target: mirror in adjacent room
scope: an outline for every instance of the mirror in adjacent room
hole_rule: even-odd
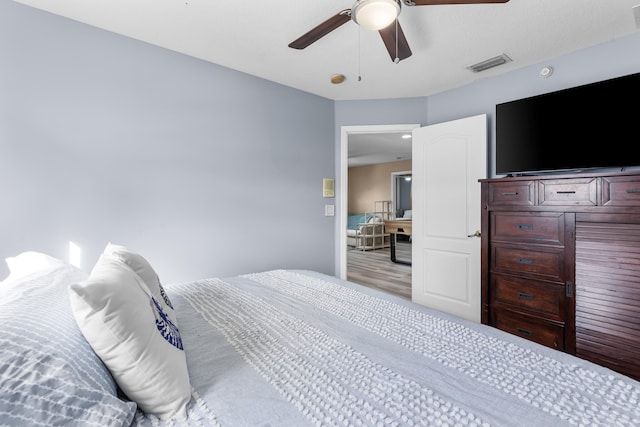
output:
[[[393,180],[393,201],[395,216],[397,218],[411,218],[412,208],[411,186],[412,176],[411,171],[407,171],[403,172],[397,172],[392,174]]]

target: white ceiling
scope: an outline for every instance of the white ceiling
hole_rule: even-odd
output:
[[[414,55],[398,64],[393,63],[378,33],[362,29],[353,22],[348,22],[303,50],[290,49],[288,44],[341,10],[352,8],[353,0],[248,0],[244,1],[214,0],[15,0],[25,4],[101,28],[334,100],[378,99],[427,96],[467,84],[479,79],[547,60],[565,53],[625,36],[637,30],[632,9],[640,0],[514,0],[501,4],[419,6],[403,6],[399,20]],[[480,73],[472,73],[465,67],[504,53],[513,61]],[[345,74],[347,80],[339,85],[330,84],[330,76],[337,73]]]
[[[398,19],[414,55],[397,64],[393,63],[378,33],[362,29],[353,22],[348,22],[303,50],[290,49],[288,44],[328,18],[353,5],[352,0],[268,0],[226,1],[218,0],[119,0],[100,1],[74,0],[16,0],[16,1],[97,27],[334,100],[381,99],[426,96],[468,84],[480,79],[551,59],[562,54],[612,40],[635,32],[640,26],[640,7],[632,9],[640,0],[511,0],[503,4],[418,6],[404,6]],[[411,158],[411,143],[400,139],[398,134],[349,135],[349,166],[358,166]],[[465,67],[505,53],[513,61],[477,74]],[[346,81],[338,85],[330,83],[330,76],[344,73]]]
[[[349,134],[348,141],[348,167],[355,167],[397,161],[408,160],[412,158],[412,140],[401,138],[407,132],[392,132],[388,133],[355,133]]]

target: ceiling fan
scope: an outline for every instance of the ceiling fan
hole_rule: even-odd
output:
[[[472,4],[505,3],[510,0],[357,0],[351,8],[342,10],[292,42],[288,46],[295,49],[303,49],[331,32],[352,19],[357,24],[367,29],[378,31],[392,60],[396,63],[411,56],[411,50],[397,18],[401,10],[401,1],[406,6],[422,6],[456,4]]]

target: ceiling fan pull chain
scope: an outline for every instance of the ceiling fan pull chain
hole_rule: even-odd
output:
[[[396,55],[394,61],[395,64],[398,64],[400,61],[398,51],[398,20],[396,17],[395,24],[395,39]]]
[[[361,72],[361,35],[362,29],[360,26],[358,29],[358,81],[362,81]]]

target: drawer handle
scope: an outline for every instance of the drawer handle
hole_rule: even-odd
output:
[[[533,230],[533,225],[527,224],[519,224],[518,227],[519,230],[529,231]]]
[[[566,292],[565,296],[570,298],[573,297],[573,282],[569,281],[567,281],[565,288]]]
[[[529,258],[518,258],[518,263],[530,265],[533,264],[533,260]]]
[[[560,194],[575,194],[576,192],[577,191],[572,191],[569,190],[565,191],[558,191],[555,193]]]
[[[518,195],[518,192],[503,192],[502,195],[507,196],[514,196]]]
[[[534,334],[530,331],[522,328],[518,328],[516,329],[519,334],[529,336],[529,337],[533,335]]]
[[[517,293],[518,298],[529,300],[533,300],[534,298],[534,296],[532,295],[520,292]]]
[[[640,193],[640,189],[629,189],[625,191],[628,193]]]

